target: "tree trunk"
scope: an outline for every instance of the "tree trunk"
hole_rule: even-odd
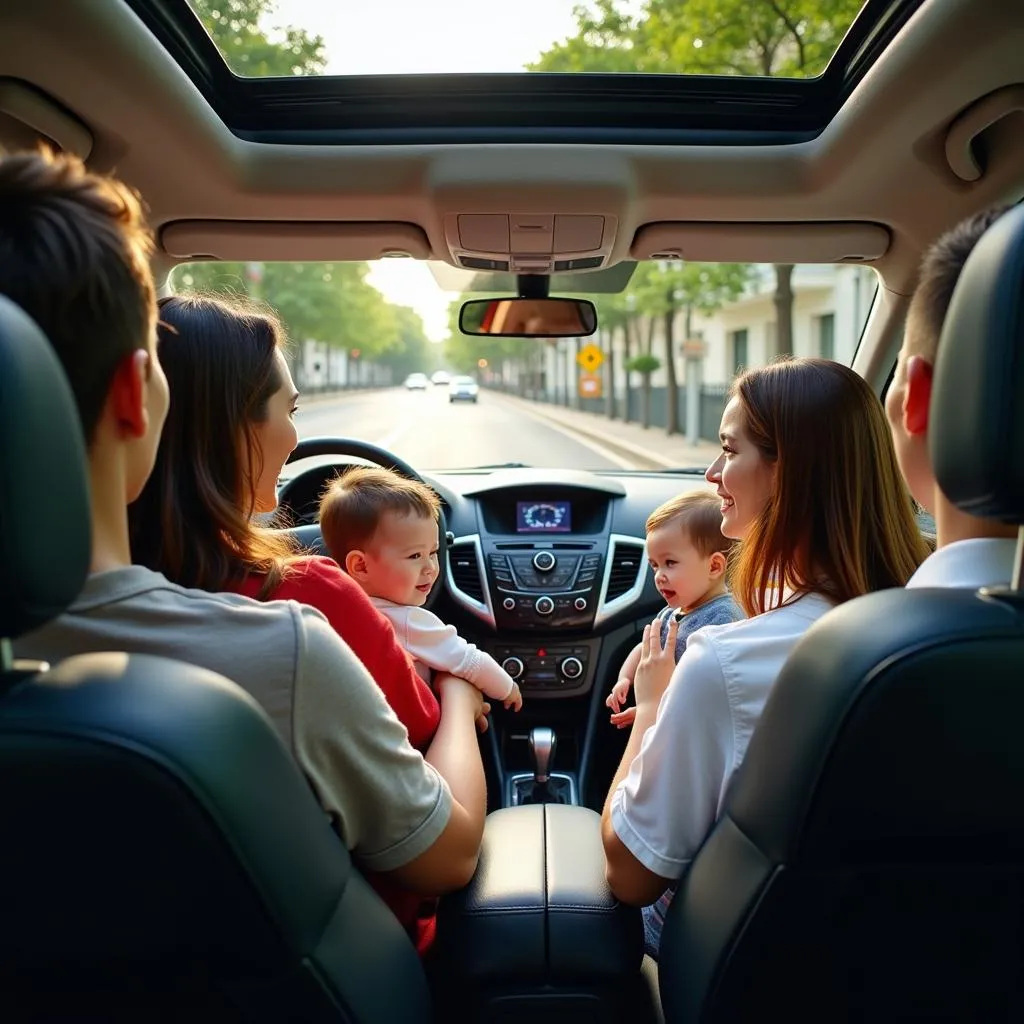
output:
[[[651,398],[651,373],[644,373],[642,376],[642,408],[641,412],[642,420],[642,427],[649,430],[650,424]]]
[[[664,325],[665,329],[666,402],[666,433],[675,434],[679,432],[678,409],[678,384],[676,375],[674,327],[676,311],[674,304],[674,288],[669,293],[669,308],[665,315]]]
[[[605,367],[604,382],[606,390],[605,399],[605,407],[607,418],[612,420],[616,419],[616,390],[615,355],[615,328],[604,332],[605,350]]]
[[[635,320],[630,318],[624,326],[624,366],[628,365],[633,353],[634,345]],[[632,373],[628,370],[624,370],[625,378],[625,399],[622,417],[623,423],[631,422],[630,401],[630,395],[632,379]]]
[[[793,354],[793,298],[792,281],[793,265],[775,265],[776,287],[774,298],[776,313],[776,356],[788,356]]]

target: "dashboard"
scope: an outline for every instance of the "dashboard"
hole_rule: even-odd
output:
[[[441,496],[449,542],[436,611],[466,638],[491,653],[519,683],[525,697],[549,700],[583,696],[596,684],[602,661],[603,639],[625,629],[632,635],[650,621],[661,603],[647,567],[644,544],[645,523],[650,511],[675,494],[708,486],[698,474],[504,468],[423,474],[423,478]],[[305,526],[304,540],[317,548],[318,535],[312,531],[318,496],[330,478],[347,468],[347,464],[333,464],[307,471],[288,482],[288,509],[294,521]]]

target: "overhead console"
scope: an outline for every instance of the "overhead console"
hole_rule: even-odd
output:
[[[447,214],[444,218],[445,241],[456,265],[472,270],[507,272],[524,275],[547,275],[560,272],[575,272],[598,269],[606,265],[616,238],[618,218],[606,214],[550,213],[469,212]]]

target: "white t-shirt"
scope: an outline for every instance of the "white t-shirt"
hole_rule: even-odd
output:
[[[319,611],[293,601],[258,602],[245,597],[183,588],[145,567],[131,566],[89,576],[82,593],[64,615],[14,643],[16,657],[54,662],[70,656],[97,651],[121,651],[165,656],[215,671],[243,687],[264,708],[298,761],[345,843],[362,865],[373,871],[393,871],[424,853],[443,832],[450,817],[452,798],[446,782],[409,742],[407,733],[366,669]]]
[[[832,603],[819,595],[805,595],[792,603],[751,618],[724,625],[704,627],[692,634],[659,706],[656,721],[643,738],[640,751],[611,799],[611,823],[619,838],[641,864],[666,879],[680,879],[718,817],[729,781],[740,765],[771,688],[796,643],[817,619],[831,609]]]
[[[382,598],[373,597],[372,602],[393,623],[398,641],[413,658],[419,671],[423,665],[431,670],[449,673],[468,681],[493,700],[505,700],[512,691],[514,681],[491,656],[460,636],[453,626],[443,623],[436,615],[422,607],[400,605]]]
[[[976,589],[987,586],[1008,586],[1012,578],[1017,541],[1009,538],[974,538],[955,542],[938,549],[927,557],[907,583],[908,588],[927,587]]]

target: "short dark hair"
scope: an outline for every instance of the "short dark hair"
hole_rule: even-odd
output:
[[[711,492],[696,491],[677,495],[654,510],[646,520],[646,533],[650,534],[654,530],[675,523],[702,557],[707,558],[718,552],[728,556],[735,542],[722,534],[721,498]]]
[[[440,502],[438,496],[425,484],[402,476],[390,469],[381,467],[354,467],[330,483],[322,496],[319,519],[323,541],[332,558],[342,565],[349,552],[360,548],[370,541],[385,513],[394,512],[400,515],[415,515],[425,519],[439,520]]]
[[[931,362],[935,361],[942,329],[954,290],[967,259],[983,235],[1011,207],[999,206],[974,215],[962,221],[944,234],[928,249],[921,263],[919,281],[911,303],[911,309],[921,329],[911,340],[915,353]]]
[[[0,156],[0,292],[21,307],[47,335],[63,366],[76,401],[86,441],[91,442],[118,365],[135,350],[148,347],[155,311],[155,293],[149,261],[153,241],[137,194],[120,181],[88,171],[79,157],[45,149]]]

